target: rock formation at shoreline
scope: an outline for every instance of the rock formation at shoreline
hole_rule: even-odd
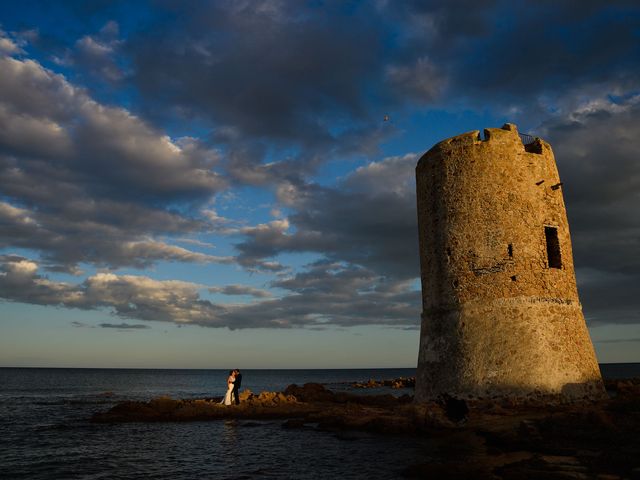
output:
[[[118,404],[108,411],[95,414],[91,420],[97,423],[184,421],[196,421],[235,418],[245,418],[249,419],[274,418],[307,417],[325,410],[329,411],[331,416],[343,416],[344,406],[350,404],[368,408],[391,409],[400,405],[410,404],[412,397],[405,395],[399,398],[389,395],[373,395],[361,396],[328,390],[320,384],[308,383],[303,386],[291,385],[283,392],[262,392],[256,395],[247,389],[240,394],[241,405],[227,406],[220,404],[220,398],[196,399],[173,399],[169,397],[158,397],[147,402],[137,401],[126,401]]]
[[[399,377],[394,379],[388,380],[380,380],[370,379],[365,382],[355,382],[350,385],[354,388],[370,388],[391,387],[392,389],[411,388],[415,388],[415,377]]]
[[[600,402],[558,403],[552,407],[505,399],[465,401],[444,397],[438,402],[414,404],[410,396],[395,397],[391,395],[358,395],[331,391],[318,384],[291,385],[283,392],[242,393],[240,406],[222,406],[218,399],[178,400],[162,397],[146,402],[122,402],[108,411],[94,415],[91,421],[99,423],[196,421],[225,419],[284,420],[283,428],[304,428],[335,432],[339,435],[348,430],[357,430],[389,435],[413,435],[429,439],[438,454],[438,460],[406,467],[406,478],[486,478],[501,479],[550,478],[604,479],[640,478],[640,379],[606,382],[611,398]],[[433,458],[433,452],[425,452],[425,458]]]

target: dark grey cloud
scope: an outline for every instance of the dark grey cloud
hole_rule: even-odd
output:
[[[366,94],[367,77],[380,68],[378,59],[383,53],[378,26],[358,15],[358,11],[371,10],[365,6],[354,7],[353,15],[340,14],[343,7],[339,2],[314,5],[297,2],[246,2],[224,1],[193,5],[176,2],[169,8],[181,13],[173,23],[154,24],[152,31],[145,31],[128,42],[134,66],[134,80],[146,98],[153,102],[160,101],[182,106],[195,114],[213,119],[218,125],[234,127],[245,136],[292,140],[308,144],[329,143],[334,137],[335,125],[345,126],[344,117],[354,120],[365,119],[368,108]]]
[[[159,123],[178,118],[211,128],[210,141],[224,149],[224,166],[230,180],[236,183],[265,186],[282,181],[300,184],[327,160],[349,156],[377,153],[381,141],[394,133],[393,127],[382,125],[383,112],[371,100],[387,97],[385,74],[394,82],[407,83],[409,79],[400,68],[387,70],[381,59],[391,54],[383,42],[390,33],[371,5],[364,4],[347,6],[341,2],[328,2],[316,5],[287,1],[251,2],[224,1],[200,3],[196,6],[179,2],[166,2],[162,4],[174,15],[170,21],[157,22],[127,39],[125,51],[131,66],[130,80],[139,93],[145,114]],[[422,92],[425,81],[413,86]]]
[[[86,323],[77,321],[73,321],[69,323],[74,327],[79,328],[94,328],[94,327]]]
[[[636,273],[627,275],[621,274],[613,274],[599,270],[585,269],[578,269],[576,273],[578,282],[579,292],[585,316],[589,324],[634,323],[640,323],[640,307],[638,300],[640,293],[640,275]]]
[[[618,339],[596,340],[593,342],[597,343],[631,343],[640,342],[640,337],[632,337],[628,338]]]
[[[209,287],[208,291],[212,293],[221,293],[227,295],[246,295],[251,296],[257,298],[267,298],[273,296],[270,292],[266,290],[248,286],[244,285],[233,284],[231,285],[227,285],[223,287]]]
[[[413,281],[399,281],[385,278],[374,272],[351,264],[321,261],[308,266],[307,270],[297,273],[291,277],[274,282],[273,287],[285,289],[288,293],[281,298],[240,306],[227,312],[226,318],[235,325],[250,326],[257,324],[286,327],[318,327],[335,325],[344,326],[371,325],[390,325],[399,326],[416,325],[419,321],[420,292],[413,289]]]
[[[407,67],[423,78],[416,60],[425,57],[447,78],[447,100],[463,100],[470,105],[521,108],[524,120],[532,121],[532,108],[546,97],[558,101],[568,90],[581,89],[589,85],[598,85],[601,90],[615,87],[632,88],[638,81],[637,65],[640,53],[636,39],[640,21],[640,10],[636,2],[628,1],[610,2],[596,1],[583,3],[577,9],[574,2],[530,1],[517,2],[497,1],[478,2],[465,0],[445,3],[424,1],[410,2],[388,2],[384,11],[400,24],[406,25],[399,56]],[[406,94],[411,95],[412,86],[407,84]],[[549,105],[538,105],[540,110]],[[549,112],[535,111],[540,115]]]
[[[275,220],[269,223],[242,229],[246,239],[235,246],[239,251],[238,262],[249,267],[283,252],[314,252],[336,261],[344,261],[380,272],[384,275],[401,279],[414,278],[418,275],[417,224],[414,171],[417,155],[409,154],[402,157],[391,157],[358,169],[333,188],[310,184],[299,186],[283,183],[278,190],[278,196],[282,204],[293,211],[287,219]]]
[[[446,79],[443,72],[426,56],[417,59],[411,64],[392,64],[386,67],[386,78],[391,88],[395,91],[399,91],[404,96],[410,99],[416,99],[422,103],[431,103],[439,100],[446,84]]]
[[[114,329],[123,330],[131,330],[148,329],[152,327],[142,324],[129,324],[124,322],[119,324],[105,323],[100,323],[98,326],[102,328]]]
[[[169,104],[172,115],[178,111],[210,120],[222,131],[233,130],[245,139],[266,138],[273,141],[284,140],[308,147],[344,141],[344,133],[358,123],[373,128],[375,112],[401,109],[416,104],[441,106],[452,100],[461,106],[487,107],[488,103],[511,114],[518,112],[532,126],[549,111],[547,102],[560,100],[568,89],[582,90],[588,86],[608,90],[634,88],[638,81],[637,65],[640,55],[636,34],[640,25],[640,8],[634,1],[589,1],[577,8],[573,2],[488,0],[484,1],[459,0],[447,3],[431,1],[357,3],[346,5],[342,2],[304,3],[292,1],[255,2],[215,2],[185,6],[184,2],[164,2],[169,11],[176,14],[171,21],[162,20],[127,41],[133,67],[133,79],[151,109]]]
[[[567,116],[548,121],[542,129],[553,146],[561,176],[572,235],[574,256],[581,296],[586,315],[596,322],[635,322],[640,321],[640,218],[639,202],[640,182],[640,166],[636,139],[640,136],[640,97],[634,96],[615,103],[607,100],[594,101],[587,106]]]

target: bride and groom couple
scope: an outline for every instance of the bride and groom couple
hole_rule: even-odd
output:
[[[220,403],[226,405],[231,405],[234,401],[237,406],[240,402],[239,397],[239,390],[241,386],[242,379],[242,375],[239,369],[235,369],[230,371],[227,381],[227,391],[224,397]]]

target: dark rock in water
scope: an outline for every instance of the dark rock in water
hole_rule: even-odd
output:
[[[303,402],[320,402],[333,401],[335,394],[329,390],[326,389],[323,385],[316,383],[307,383],[300,387],[294,384],[290,385],[285,389],[284,394],[293,396]]]

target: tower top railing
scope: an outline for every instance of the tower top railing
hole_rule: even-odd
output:
[[[533,136],[529,134],[521,133],[519,133],[520,138],[524,146],[529,145],[534,143],[537,137]]]

